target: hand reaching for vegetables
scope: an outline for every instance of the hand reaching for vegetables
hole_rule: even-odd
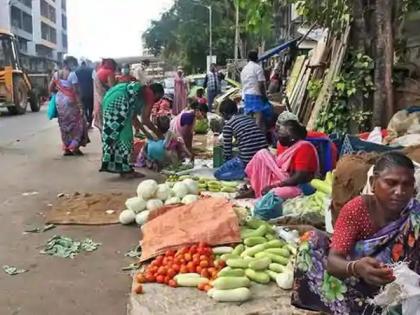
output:
[[[368,283],[373,285],[380,286],[387,284],[395,280],[395,278],[391,269],[378,261],[374,258],[370,257],[364,257],[356,262],[354,269],[357,274]]]

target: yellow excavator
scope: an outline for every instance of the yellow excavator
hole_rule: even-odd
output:
[[[10,113],[16,115],[25,113],[29,104],[32,111],[36,112],[40,110],[39,101],[30,79],[28,75],[22,67],[20,60],[18,45],[17,41],[14,35],[4,30],[0,30],[0,107],[6,107]]]

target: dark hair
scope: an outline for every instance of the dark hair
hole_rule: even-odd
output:
[[[170,129],[170,118],[167,116],[158,116],[157,119],[156,124],[160,132],[165,133]]]
[[[209,108],[207,104],[199,104],[198,109],[199,111],[203,113],[207,113],[209,112]]]
[[[204,93],[204,89],[203,88],[199,88],[198,90],[197,88],[196,95],[202,94],[201,95],[205,94]]]
[[[219,111],[220,111],[221,114],[226,115],[233,115],[237,113],[238,112],[238,108],[236,102],[228,98],[227,98],[221,102]]]
[[[256,50],[252,50],[248,52],[248,60],[255,62],[259,61],[258,60],[258,52]]]
[[[401,167],[409,169],[413,171],[415,170],[415,167],[411,159],[401,152],[394,151],[392,152],[388,152],[381,155],[376,162],[373,170],[374,174],[378,174],[388,168],[395,167]]]
[[[81,64],[82,66],[86,66],[87,65],[86,61],[82,61]]]
[[[152,91],[153,91],[154,95],[162,95],[163,97],[164,93],[164,89],[162,85],[163,84],[157,83],[153,83],[149,86]]]
[[[305,139],[307,135],[307,131],[305,127],[301,125],[298,121],[294,120],[286,120],[288,121],[284,121],[281,125],[285,127],[289,130],[293,137],[300,139]]]
[[[64,66],[70,67],[71,65],[78,66],[78,62],[76,58],[72,56],[67,56],[64,60],[63,62]]]

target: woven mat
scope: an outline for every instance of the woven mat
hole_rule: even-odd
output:
[[[127,198],[132,197],[128,194],[124,193],[89,193],[79,194],[77,193],[73,195],[65,195],[58,199],[48,211],[46,217],[46,221],[51,224],[74,225],[102,225],[115,224],[119,222],[118,218],[121,211],[125,209],[125,202]],[[107,213],[107,210],[113,210],[113,213]]]

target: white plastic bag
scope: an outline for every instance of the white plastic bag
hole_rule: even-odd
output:
[[[367,139],[367,141],[378,144],[382,144],[382,140],[383,140],[382,136],[381,127],[374,127],[373,131],[370,133]]]

